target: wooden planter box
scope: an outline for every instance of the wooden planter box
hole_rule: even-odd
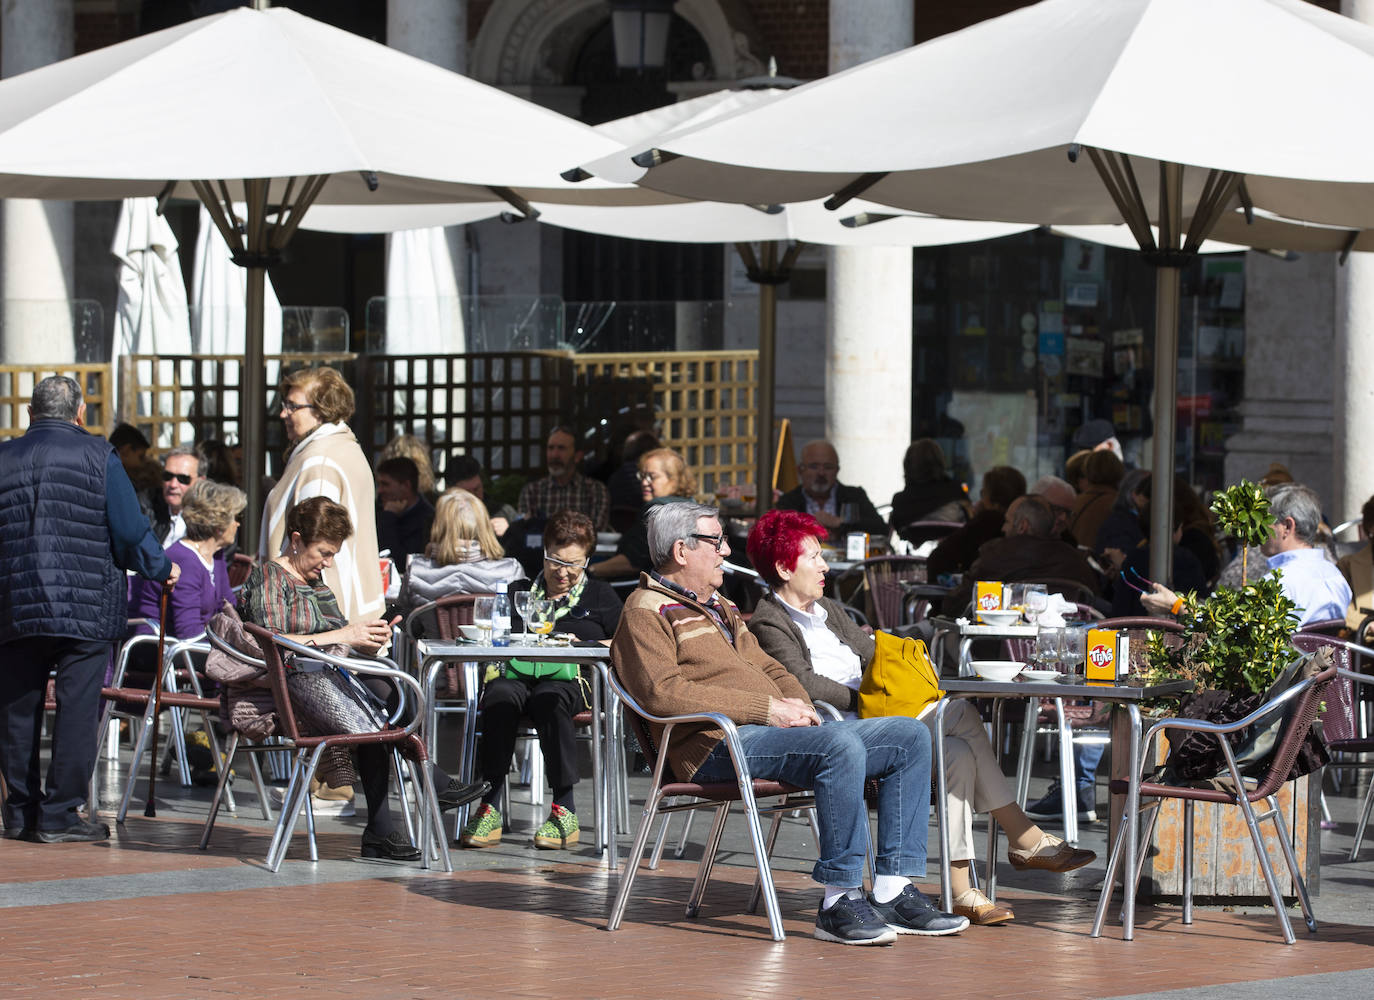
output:
[[[1196,802],[1194,806],[1193,897],[1196,903],[1269,903],[1269,893],[1240,808]],[[1284,784],[1277,796],[1288,829],[1295,831],[1294,852],[1310,894],[1316,896],[1319,890],[1320,860],[1320,797],[1322,770]],[[1182,854],[1183,804],[1180,800],[1165,800],[1150,844],[1154,849],[1145,861],[1138,896],[1143,899],[1178,902],[1182,897]],[[1271,822],[1259,825],[1281,890],[1286,899],[1293,902],[1298,897]],[[1112,762],[1113,777],[1124,776],[1129,726],[1114,727]],[[1112,796],[1109,821],[1113,839],[1124,807],[1125,796]],[[1168,752],[1167,739],[1159,738],[1158,762],[1162,763]]]

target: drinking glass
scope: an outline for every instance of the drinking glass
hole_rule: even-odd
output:
[[[1048,592],[1045,584],[1024,584],[1023,599],[1025,606],[1025,613],[1028,623],[1036,624],[1040,615],[1048,609]]]
[[[1078,676],[1082,674],[1085,660],[1086,644],[1086,628],[1082,626],[1068,626],[1063,629],[1062,658],[1066,672],[1073,676]]]
[[[542,645],[546,637],[552,633],[555,625],[555,602],[547,599],[530,601],[529,609],[530,619],[529,627],[538,637],[536,644]]]
[[[1047,626],[1039,628],[1036,639],[1036,643],[1034,656],[1036,669],[1057,670],[1061,669],[1061,662],[1064,638],[1063,634],[1065,630],[1059,627]]]
[[[517,591],[513,596],[513,606],[522,623],[522,632],[526,633],[530,632],[529,619],[529,610],[531,602],[531,591],[525,591]]]
[[[1024,616],[1029,612],[1026,606],[1026,584],[1013,583],[1008,585],[1008,610],[1016,610]]]
[[[483,596],[475,599],[473,606],[473,623],[479,631],[481,642],[486,645],[490,645],[492,637],[493,626],[494,596]]]

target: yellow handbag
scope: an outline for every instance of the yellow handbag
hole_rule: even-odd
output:
[[[919,639],[899,637],[879,630],[875,635],[875,652],[863,675],[859,690],[858,713],[860,718],[891,716],[918,716],[926,707],[944,696],[938,682],[938,673],[929,657],[925,643]]]

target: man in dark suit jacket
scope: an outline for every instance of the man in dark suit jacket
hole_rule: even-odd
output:
[[[818,440],[805,445],[801,454],[801,485],[782,495],[775,506],[779,509],[800,511],[812,514],[828,530],[831,542],[841,544],[849,532],[865,532],[885,539],[890,529],[861,487],[840,484],[837,478],[840,467],[837,452],[828,441]]]

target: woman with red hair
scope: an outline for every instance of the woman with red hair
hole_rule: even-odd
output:
[[[858,687],[876,646],[872,637],[854,624],[841,605],[823,595],[827,566],[820,546],[827,530],[809,514],[774,509],[764,514],[750,531],[746,546],[751,562],[772,589],[757,606],[748,626],[766,652],[794,673],[812,700],[824,700],[852,716],[858,709]],[[980,925],[1003,923],[1015,917],[1010,907],[992,902],[971,884],[970,871],[974,856],[972,827],[974,812],[988,811],[1008,835],[1008,860],[1014,868],[1068,872],[1096,859],[1095,852],[1075,849],[1037,827],[1017,805],[990,744],[978,712],[967,700],[950,705],[945,718],[947,813],[950,829],[951,883],[955,912]],[[934,730],[933,704],[920,717]]]

